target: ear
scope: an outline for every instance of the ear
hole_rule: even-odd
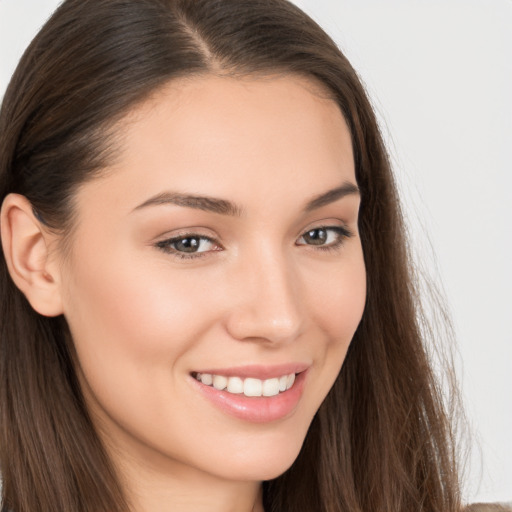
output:
[[[57,316],[63,313],[61,296],[59,267],[56,262],[51,260],[49,251],[50,243],[56,235],[52,236],[42,223],[35,216],[31,204],[24,196],[17,194],[8,194],[3,202],[0,214],[1,239],[8,270],[15,284],[25,296],[35,311],[45,316]]]

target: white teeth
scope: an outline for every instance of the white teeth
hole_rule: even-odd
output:
[[[244,395],[250,397],[257,397],[262,395],[262,390],[263,384],[260,379],[250,378],[246,378],[244,381]]]
[[[210,374],[199,374],[201,377],[201,379],[200,379],[203,384],[210,386],[213,384],[213,376]]]
[[[263,390],[262,392],[263,396],[274,396],[278,394],[279,394],[279,379],[277,378],[271,378],[273,379],[268,379],[263,382]]]
[[[222,376],[218,375],[214,375],[213,378],[213,387],[218,390],[224,390],[227,386],[228,381],[227,377]]]
[[[238,377],[230,377],[228,380],[227,391],[234,394],[240,394],[244,392],[244,383],[242,379]]]
[[[295,373],[290,374],[264,380],[253,378],[228,377],[220,375],[215,375],[204,373],[196,373],[195,378],[203,384],[209,386],[213,386],[216,390],[226,391],[233,394],[243,394],[248,397],[259,397],[263,396],[268,397],[275,396],[282,392],[288,390],[293,386],[295,379]]]

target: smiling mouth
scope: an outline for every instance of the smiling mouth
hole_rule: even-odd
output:
[[[204,373],[193,372],[192,375],[195,379],[205,385],[220,391],[225,391],[232,394],[241,395],[248,397],[270,397],[278,395],[290,389],[294,385],[296,374],[292,373],[273,378],[263,380],[249,377],[245,378],[234,376],[227,376]]]

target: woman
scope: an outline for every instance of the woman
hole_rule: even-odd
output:
[[[1,465],[4,509],[16,511],[264,511],[454,511],[460,508],[452,429],[423,345],[419,311],[395,187],[373,112],[354,70],[325,33],[296,7],[282,0],[65,0],[26,51],[5,96],[0,117],[0,166],[2,191],[1,432]]]

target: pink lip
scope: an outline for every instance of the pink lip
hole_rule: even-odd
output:
[[[290,389],[275,396],[269,397],[247,397],[242,394],[233,394],[226,391],[220,391],[210,386],[205,385],[191,377],[191,381],[201,395],[223,412],[242,420],[257,423],[265,423],[283,419],[292,414],[298,404],[303,392],[308,371],[306,369],[297,374],[294,384]],[[235,368],[232,372],[226,369],[200,372],[228,376],[252,377],[261,379],[275,377],[295,372],[290,365],[284,365],[267,369],[255,366],[250,366]]]

